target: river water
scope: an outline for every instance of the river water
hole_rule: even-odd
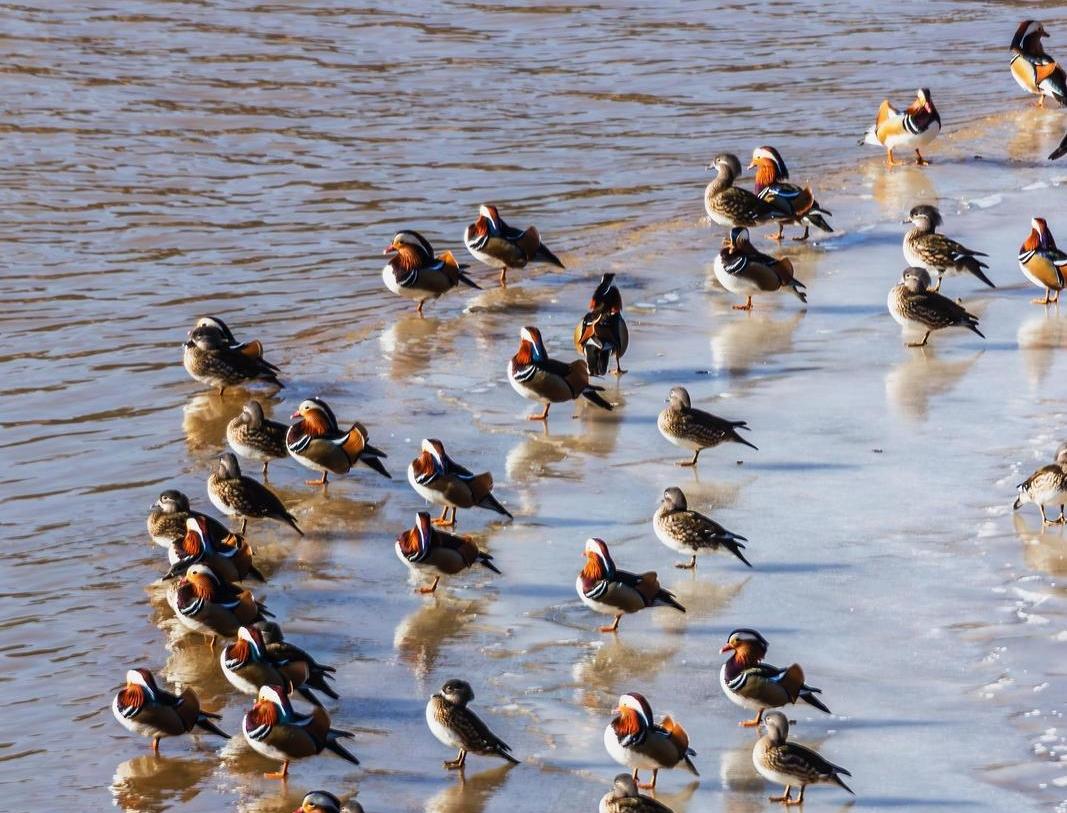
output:
[[[2,481],[0,786],[17,806],[47,809],[288,811],[317,786],[360,800],[368,811],[592,811],[616,771],[600,740],[619,692],[639,690],[689,729],[702,779],[663,773],[659,797],[678,813],[770,809],[749,757],[754,736],[718,689],[719,646],[733,627],[756,626],[771,640],[771,662],[799,661],[836,715],[794,710],[796,736],[852,770],[856,801],[839,790],[811,789],[811,809],[1042,811],[1066,805],[1067,535],[1040,528],[1033,507],[1012,515],[1013,488],[1064,441],[1067,325],[1059,310],[1035,307],[1014,258],[1035,214],[1067,241],[1067,168],[1042,161],[1067,127],[1063,111],[1034,109],[1009,76],[1007,45],[1020,18],[1038,14],[1052,33],[1049,51],[1067,53],[1067,13],[1059,3],[927,2],[892,9],[870,2],[469,4],[312,3],[157,2],[0,4],[4,48],[0,234],[4,254],[0,415],[5,433]],[[344,421],[361,420],[388,457],[393,483],[363,469],[319,492],[294,463],[275,463],[269,480],[309,533],[301,540],[268,523],[250,523],[249,537],[271,579],[258,590],[293,639],[338,669],[334,725],[354,731],[360,769],[326,756],[295,764],[288,786],[259,778],[270,766],[239,741],[165,740],[160,759],[113,721],[108,705],[127,668],[147,665],[165,680],[191,685],[235,734],[248,700],[230,689],[205,645],[177,630],[154,579],[166,566],[144,531],[145,510],[163,488],[181,488],[205,509],[204,479],[246,394],[216,397],[185,377],[179,344],[197,317],[209,312],[264,344],[290,386],[266,403],[281,420],[306,396],[322,395]],[[710,273],[722,231],[701,222],[704,166],[717,151],[748,152],[770,142],[834,214],[835,235],[812,246],[783,245],[809,289],[809,307],[783,296],[739,314]],[[492,471],[515,522],[465,511],[459,527],[492,552],[503,576],[477,572],[446,583],[435,598],[415,594],[391,544],[423,505],[402,477],[424,436],[440,437],[461,464]],[[602,271],[617,272],[631,332],[626,376],[604,382],[617,411],[555,407],[546,431],[529,422],[504,373],[522,324],[540,325],[553,356],[571,357],[570,335]],[[455,293],[428,307],[425,321],[381,287],[381,248],[408,226],[462,257],[461,229],[488,200],[516,225],[536,224],[568,269],[519,271],[504,291],[488,269],[472,269],[486,290]],[[902,267],[900,218],[917,202],[938,202],[950,234],[988,254],[996,291],[952,277],[944,289],[979,313],[985,338],[950,331],[924,352],[906,349],[883,304]],[[586,537],[604,537],[625,569],[656,570],[689,611],[656,610],[625,619],[618,637],[602,635],[572,589]],[[463,783],[439,766],[450,754],[425,730],[424,700],[452,676],[472,682],[480,710],[524,762],[513,770],[473,757]],[[687,573],[651,533],[650,516],[667,485],[747,538],[753,569],[712,556]],[[917,85],[930,86],[946,127],[925,168],[884,169],[880,150],[855,145],[884,95],[904,105]],[[749,423],[759,452],[739,447],[706,452],[695,471],[655,431],[655,417],[672,385],[687,385],[697,405]]]

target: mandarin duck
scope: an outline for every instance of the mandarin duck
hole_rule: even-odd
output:
[[[434,736],[443,744],[458,750],[457,759],[443,762],[443,767],[450,770],[463,770],[468,753],[486,756],[496,756],[516,765],[520,763],[511,753],[511,747],[492,732],[484,722],[469,707],[475,696],[470,684],[463,680],[453,679],[447,681],[438,693],[433,694],[427,704],[425,713],[427,725]]]
[[[272,491],[254,479],[243,475],[234,453],[227,452],[222,455],[213,467],[207,481],[207,490],[210,501],[223,513],[231,517],[242,517],[241,533],[245,533],[247,518],[267,518],[286,523],[302,537],[303,533],[292,515]]]
[[[289,457],[285,441],[287,425],[267,419],[259,401],[251,400],[243,406],[241,412],[228,423],[226,429],[226,437],[229,446],[238,456],[263,463],[262,476],[267,477],[269,461]]]
[[[518,352],[510,359],[507,372],[509,381],[514,390],[523,397],[544,404],[542,413],[527,416],[528,420],[546,421],[551,404],[573,401],[583,397],[602,409],[611,411],[614,407],[599,394],[604,388],[589,383],[589,369],[584,359],[568,363],[549,358],[539,329],[528,326],[520,330],[520,346]]]
[[[576,327],[574,334],[574,344],[577,351],[584,356],[590,376],[602,376],[606,374],[612,356],[615,360],[615,375],[623,375],[626,371],[621,369],[620,362],[628,347],[628,329],[622,314],[622,300],[620,292],[614,283],[615,273],[605,273],[589,302],[588,311]]]
[[[1067,502],[1067,443],[1058,448],[1054,463],[1042,467],[1017,486],[1018,496],[1013,505],[1013,510],[1019,510],[1023,505],[1032,503],[1038,506],[1043,525],[1060,524],[1067,522],[1064,512],[1064,507]],[[1059,519],[1049,520],[1045,513],[1045,505],[1060,505]]]
[[[322,790],[318,790],[307,793],[302,800],[301,806],[292,813],[342,813],[342,802],[331,793]],[[349,813],[364,813],[363,807],[357,802],[350,802],[347,807]]]
[[[970,330],[981,338],[985,338],[978,328],[978,317],[970,313],[961,305],[930,289],[931,279],[929,272],[924,268],[910,267],[904,270],[901,282],[888,293],[887,306],[891,315],[902,327],[925,330],[922,342],[906,342],[906,347],[925,347],[932,332],[951,327],[963,327]]]
[[[162,579],[169,580],[182,574],[195,564],[205,564],[224,582],[238,582],[250,577],[261,582],[267,580],[254,563],[251,548],[243,537],[224,530],[226,535],[221,538],[211,536],[211,527],[203,516],[189,516],[186,521],[186,535],[173,544],[168,554],[171,566]]]
[[[704,200],[705,210],[709,219],[721,226],[734,227],[742,226],[749,227],[759,225],[782,216],[781,212],[769,203],[746,189],[734,185],[735,180],[742,175],[740,160],[733,154],[723,153],[716,156],[706,169],[715,169],[718,175],[706,186]]]
[[[185,688],[179,696],[159,688],[150,669],[132,669],[127,671],[125,687],[114,697],[111,707],[116,720],[129,731],[150,738],[153,752],[159,754],[159,742],[162,738],[177,736],[192,732],[195,727],[226,740],[230,736],[217,727],[213,721],[221,719],[221,715],[203,711],[198,698],[191,688]]]
[[[281,771],[263,774],[267,779],[286,779],[290,762],[316,755],[328,750],[356,766],[360,761],[340,744],[339,739],[353,737],[352,733],[332,728],[330,717],[322,707],[314,707],[308,716],[295,712],[285,689],[280,684],[259,687],[256,701],[243,718],[242,729],[246,741],[253,750],[270,759],[282,762]]]
[[[1045,298],[1032,300],[1034,304],[1046,305],[1058,301],[1059,293],[1065,286],[1065,275],[1067,271],[1067,254],[1058,249],[1044,218],[1033,218],[1031,222],[1032,228],[1030,233],[1019,249],[1018,260],[1020,268],[1025,277],[1035,285],[1045,289]]]
[[[708,448],[713,448],[725,442],[736,442],[757,450],[756,446],[738,434],[737,429],[750,430],[746,421],[731,421],[692,407],[688,391],[682,387],[675,387],[670,390],[667,400],[667,407],[658,415],[657,426],[662,436],[676,446],[694,451],[693,460],[678,462],[679,466],[695,466],[701,451]]]
[[[208,532],[212,539],[225,539],[232,533],[224,525],[214,518],[191,509],[188,498],[183,492],[171,489],[162,492],[156,502],[150,507],[147,519],[147,527],[150,536],[155,543],[169,550],[176,543],[182,542],[187,534],[187,520],[191,517],[202,519],[207,525]]]
[[[905,224],[911,223],[915,226],[906,233],[903,242],[903,253],[909,266],[924,268],[932,274],[937,273],[937,284],[930,290],[938,292],[946,272],[962,273],[968,272],[992,289],[996,287],[983,271],[989,266],[977,258],[989,256],[983,252],[972,250],[936,231],[942,223],[942,217],[938,209],[931,205],[920,205],[911,209]]]
[[[427,501],[444,507],[441,516],[432,522],[436,525],[455,526],[457,508],[483,508],[513,519],[512,515],[497,500],[492,493],[494,483],[491,473],[486,472],[476,475],[456,462],[446,453],[443,443],[436,439],[422,439],[420,454],[409,465],[407,473],[409,482],[414,490]],[[447,519],[451,509],[451,520]]]
[[[774,147],[764,146],[754,150],[749,168],[756,168],[754,191],[758,197],[780,210],[782,217],[776,219],[778,231],[771,239],[782,240],[784,225],[791,224],[802,225],[804,229],[802,236],[792,238],[796,241],[808,240],[810,227],[814,227],[828,233],[834,230],[824,219],[833,214],[822,208],[814,198],[810,188],[802,188],[788,182],[789,172],[784,160]]]
[[[465,228],[464,243],[473,257],[485,265],[501,268],[499,280],[501,285],[505,285],[508,268],[520,269],[532,262],[546,263],[561,268],[565,267],[558,257],[542,243],[538,230],[532,226],[523,231],[510,226],[502,220],[496,206],[484,204],[479,207],[479,218]]]
[[[585,565],[578,575],[575,585],[579,598],[586,606],[599,613],[614,616],[614,622],[609,626],[601,626],[598,631],[606,633],[616,633],[623,614],[631,614],[650,607],[669,606],[685,614],[685,608],[676,599],[673,593],[661,587],[656,572],[647,572],[640,575],[617,569],[606,542],[597,538],[591,538],[586,541],[583,553]]]
[[[826,713],[832,713],[817,696],[821,689],[807,685],[801,668],[797,663],[781,669],[762,661],[770,644],[757,630],[742,628],[732,631],[719,652],[733,654],[720,668],[720,686],[729,700],[738,706],[756,711],[755,718],[739,722],[740,727],[757,727],[763,718],[766,709],[778,708],[801,700]]]
[[[785,715],[779,712],[770,712],[763,721],[767,733],[758,740],[753,749],[752,760],[757,772],[768,781],[785,786],[784,795],[768,797],[773,802],[780,802],[786,805],[803,805],[805,789],[808,785],[824,783],[835,784],[854,795],[853,791],[842,781],[841,776],[852,776],[847,770],[831,763],[811,749],[787,740],[789,731],[789,722]],[[791,798],[791,788],[800,785],[799,796],[795,799]]]
[[[803,303],[807,302],[804,284],[796,279],[791,261],[787,258],[774,258],[761,252],[751,244],[748,229],[743,227],[734,227],[723,241],[722,248],[714,260],[713,268],[717,281],[729,292],[747,297],[745,304],[735,304],[732,309],[752,311],[752,296],[776,292],[785,288],[790,289]]]
[[[442,576],[454,575],[472,567],[476,563],[497,574],[502,573],[493,563],[493,556],[482,551],[470,540],[435,530],[428,513],[419,511],[416,515],[415,526],[403,532],[396,538],[395,549],[397,557],[414,573],[429,573],[434,577],[430,587],[421,587],[418,592],[430,594],[435,592]]]
[[[317,690],[336,700],[340,697],[327,681],[332,677],[333,668],[316,664],[301,650],[283,643],[267,643],[261,630],[256,626],[241,626],[237,633],[237,640],[225,646],[220,654],[220,664],[224,675],[230,684],[245,694],[256,696],[261,685],[283,685],[298,693],[314,706],[323,706],[313,690]]]
[[[417,301],[416,311],[421,317],[426,300],[435,300],[460,284],[476,289],[481,289],[464,271],[468,266],[459,264],[450,250],[436,256],[428,240],[414,230],[404,230],[397,233],[390,244],[382,253],[392,256],[382,271],[383,282],[392,293]]]
[[[349,430],[342,431],[330,407],[318,397],[303,400],[292,416],[294,422],[286,432],[286,446],[290,455],[302,465],[312,470],[321,472],[321,479],[304,481],[310,485],[327,485],[328,473],[345,474],[360,461],[386,478],[392,479],[381,460],[388,455],[368,443],[368,430],[359,422],[354,422]]]
[[[698,554],[723,550],[728,551],[747,566],[752,567],[742,552],[746,538],[727,530],[713,520],[698,512],[688,509],[685,495],[678,487],[670,487],[664,491],[662,500],[653,517],[653,526],[655,534],[662,543],[671,549],[691,557],[690,563],[676,563],[675,568],[686,569],[695,569]]]
[[[257,381],[262,381],[280,388],[285,387],[278,378],[278,368],[264,359],[262,345],[258,340],[246,343],[236,343],[228,327],[215,317],[205,317],[199,320],[184,344],[183,365],[190,376],[197,381],[217,389],[222,396],[226,388]]]
[[[684,728],[669,716],[665,716],[659,723],[655,722],[650,704],[642,694],[631,692],[621,696],[614,711],[615,715],[604,731],[604,745],[610,756],[617,762],[633,771],[632,779],[639,784],[639,771],[643,769],[653,771],[651,783],[637,786],[651,789],[655,788],[659,770],[672,769],[681,764],[694,775],[700,776],[690,757],[697,754],[689,745],[689,738]]]
[[[1025,91],[1038,97],[1038,106],[1044,106],[1045,97],[1052,97],[1062,105],[1067,105],[1067,77],[1062,67],[1045,52],[1041,40],[1049,35],[1042,23],[1034,20],[1025,20],[1019,24],[1010,46],[1012,57],[1010,63],[1011,72],[1016,81]]]
[[[925,165],[929,163],[921,154],[920,150],[932,142],[941,131],[941,119],[933,103],[929,89],[922,88],[916,91],[916,100],[903,112],[896,110],[886,98],[881,104],[875,122],[859,143],[885,147],[887,151],[887,163],[890,167],[900,165],[893,157],[893,150],[898,148],[915,149],[916,165]]]
[[[236,635],[240,627],[274,616],[251,593],[221,580],[209,567],[203,564],[194,564],[189,567],[184,574],[167,592],[167,600],[176,617],[183,626],[208,638],[210,649],[214,651],[216,637],[230,638]]]
[[[603,796],[598,807],[598,813],[674,813],[670,808],[651,797],[643,795],[639,792],[637,785],[630,774],[623,773],[617,775],[614,780],[612,790]]]

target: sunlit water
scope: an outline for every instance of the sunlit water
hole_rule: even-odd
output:
[[[688,727],[702,780],[664,773],[659,797],[678,811],[765,811],[769,790],[750,767],[751,734],[718,689],[719,645],[734,626],[757,626],[771,641],[771,662],[800,661],[836,716],[793,710],[796,736],[852,770],[859,810],[1046,810],[1064,800],[1067,535],[1039,527],[1034,508],[1011,516],[1013,488],[1063,441],[1066,323],[1058,310],[1036,308],[1013,258],[1034,214],[1067,234],[1066,169],[1042,161],[1067,126],[1063,112],[1032,110],[1007,72],[1007,43],[1021,16],[1040,15],[1054,34],[1067,32],[1062,6],[1027,3],[923,3],[923,15],[868,2],[697,7],[697,3],[535,5],[426,3],[409,16],[383,6],[159,3],[1,5],[5,46],[1,234],[4,260],[0,407],[4,432],[0,780],[9,800],[39,809],[291,811],[306,790],[323,786],[377,811],[592,811],[616,771],[600,740],[618,693],[637,689]],[[270,767],[240,742],[165,740],[158,760],[114,722],[107,706],[127,667],[142,665],[194,688],[234,734],[249,700],[232,691],[203,643],[178,633],[153,578],[166,566],[142,525],[147,507],[164,488],[179,487],[205,508],[205,474],[244,395],[212,396],[184,376],[179,345],[196,316],[219,313],[243,336],[261,338],[290,385],[272,402],[275,418],[317,393],[388,452],[391,483],[364,469],[318,492],[294,464],[275,463],[270,480],[309,532],[303,540],[263,522],[249,532],[271,581],[258,589],[293,639],[339,669],[334,724],[354,731],[361,769],[326,756],[296,764],[287,787],[258,778]],[[809,308],[786,296],[741,315],[715,286],[709,266],[722,234],[700,223],[704,163],[722,149],[746,154],[771,142],[834,215],[835,236],[814,247],[784,246],[809,288]],[[460,527],[493,553],[504,576],[473,572],[431,598],[415,595],[391,543],[422,505],[402,476],[422,436],[442,437],[458,461],[492,472],[516,522],[464,511]],[[403,226],[463,255],[460,234],[481,201],[495,201],[514,224],[536,223],[569,270],[519,272],[506,291],[477,269],[486,291],[451,294],[420,319],[380,287],[381,247]],[[601,272],[617,272],[633,337],[624,378],[605,382],[617,411],[556,407],[544,434],[504,378],[522,324],[539,324],[554,355],[571,357],[570,334]],[[996,292],[955,277],[945,287],[980,314],[985,335],[940,334],[925,353],[906,349],[883,304],[902,267],[900,218],[918,201],[938,201],[952,235],[988,253]],[[658,571],[689,612],[658,610],[625,619],[619,637],[602,636],[572,590],[585,537],[605,537],[623,568]],[[471,681],[479,708],[525,763],[511,770],[473,757],[463,784],[439,766],[450,754],[425,730],[425,698],[451,676]],[[753,567],[707,557],[694,574],[677,570],[648,523],[662,489],[670,484],[749,540]],[[930,85],[946,126],[928,169],[884,170],[878,150],[855,145],[884,94],[904,105],[917,85]],[[699,470],[683,470],[653,425],[668,388],[685,384],[699,405],[750,423],[758,452],[738,447],[705,453]],[[843,810],[851,797],[817,787],[807,807]]]

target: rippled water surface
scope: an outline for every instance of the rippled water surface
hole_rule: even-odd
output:
[[[1036,214],[1067,241],[1066,168],[1041,161],[1067,128],[1062,110],[1036,111],[1008,75],[1007,43],[1022,16],[1042,16],[1053,53],[1067,53],[1067,13],[1059,3],[937,2],[893,7],[870,2],[471,4],[153,2],[2,4],[0,276],[3,561],[0,565],[0,786],[15,806],[52,809],[292,811],[305,791],[322,786],[376,811],[592,811],[616,771],[600,741],[618,693],[637,689],[688,727],[702,777],[663,773],[659,797],[678,813],[766,811],[769,790],[750,767],[751,734],[718,689],[719,646],[733,627],[756,626],[771,640],[770,661],[800,661],[836,716],[795,709],[795,736],[852,770],[857,798],[818,787],[808,794],[809,809],[1038,811],[1065,805],[1066,532],[1041,529],[1031,508],[1012,516],[1013,485],[1049,459],[1065,432],[1066,317],[1034,306],[1014,256]],[[275,463],[269,480],[308,531],[303,540],[262,521],[248,529],[270,581],[257,589],[293,639],[338,669],[334,724],[353,731],[360,769],[326,756],[296,764],[287,787],[259,777],[272,766],[237,741],[165,740],[159,759],[113,721],[108,705],[127,668],[147,665],[168,682],[191,685],[235,734],[248,699],[230,690],[206,644],[180,633],[156,583],[166,563],[144,532],[145,511],[163,488],[181,488],[205,509],[204,478],[246,393],[216,397],[185,377],[179,345],[198,315],[218,313],[244,338],[260,337],[289,386],[265,402],[279,420],[311,394],[327,398],[343,421],[361,420],[388,457],[392,483],[363,468],[319,492],[294,463]],[[718,151],[748,152],[773,143],[834,216],[835,235],[815,246],[783,245],[809,289],[809,308],[786,296],[739,314],[709,270],[722,233],[700,222],[705,163]],[[424,436],[441,437],[460,463],[491,472],[515,522],[466,511],[459,527],[493,553],[503,574],[471,573],[429,597],[415,594],[391,542],[423,505],[402,477]],[[631,329],[630,374],[605,382],[617,411],[555,407],[547,431],[528,423],[504,372],[523,324],[539,324],[554,356],[571,357],[570,335],[602,271],[617,272]],[[455,293],[428,307],[424,321],[381,287],[381,251],[398,228],[412,227],[461,256],[463,227],[486,200],[517,225],[535,223],[568,270],[522,270],[503,291],[486,268],[472,269],[485,291]],[[918,201],[939,203],[952,236],[989,253],[995,292],[954,277],[945,289],[980,314],[985,336],[941,334],[926,352],[906,350],[883,304],[902,267],[900,218]],[[618,637],[603,636],[572,590],[587,536],[604,537],[625,569],[654,569],[689,611],[656,610],[625,619]],[[448,754],[424,728],[424,700],[451,676],[473,683],[477,705],[524,761],[513,770],[473,757],[464,782],[439,767]],[[946,126],[928,169],[885,170],[879,150],[855,145],[884,95],[904,105],[917,85],[930,86]],[[650,515],[667,485],[750,540],[752,568],[710,556],[691,574],[651,534]],[[653,425],[668,388],[679,383],[712,411],[749,422],[758,449],[716,449],[687,471]]]

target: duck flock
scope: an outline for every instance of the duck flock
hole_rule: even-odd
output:
[[[162,492],[148,515],[148,534],[167,551],[167,601],[180,625],[207,638],[230,685],[252,698],[240,730],[249,747],[280,765],[269,777],[284,780],[293,762],[329,752],[358,766],[347,732],[335,727],[321,697],[336,699],[333,669],[285,638],[280,625],[246,585],[265,580],[247,537],[248,520],[272,519],[303,535],[296,518],[266,485],[243,472],[240,461],[260,466],[265,479],[271,461],[292,460],[316,474],[306,483],[321,488],[361,464],[388,479],[387,453],[372,444],[368,428],[357,422],[343,428],[329,405],[318,397],[299,402],[288,425],[269,420],[258,400],[249,400],[225,428],[230,450],[220,455],[206,479],[207,498],[238,530],[194,508],[186,495],[173,489]],[[751,311],[754,297],[788,291],[805,304],[808,297],[789,260],[762,253],[751,241],[750,229],[773,226],[772,240],[782,240],[785,225],[804,228],[796,240],[807,240],[811,229],[832,233],[831,212],[819,204],[811,190],[790,183],[786,162],[774,147],[753,150],[754,190],[735,185],[743,171],[736,155],[721,153],[709,165],[717,174],[705,190],[704,207],[710,221],[729,230],[714,261],[714,275],[725,290],[745,299],[734,308]],[[756,629],[740,628],[724,640],[720,684],[726,698],[754,714],[738,725],[765,731],[752,747],[753,764],[761,776],[785,789],[770,801],[799,806],[809,785],[830,784],[849,792],[849,771],[789,738],[791,721],[778,710],[800,702],[826,713],[831,712],[798,663],[781,669],[765,662],[769,641]],[[442,439],[425,438],[406,470],[414,494],[441,510],[439,517],[417,509],[413,526],[396,536],[395,553],[432,594],[443,580],[477,567],[500,575],[492,556],[455,531],[458,511],[479,508],[512,519],[496,496],[491,472],[475,473],[451,458]],[[506,375],[517,393],[543,407],[527,419],[547,422],[551,405],[583,400],[604,411],[615,408],[592,378],[627,372],[621,366],[630,338],[614,273],[603,275],[573,333],[576,360],[550,358],[536,326],[523,327]],[[920,339],[907,345],[922,348],[934,331],[960,326],[982,337],[976,316],[940,292],[945,275],[968,273],[993,289],[982,253],[941,234],[942,216],[933,205],[917,205],[909,211],[902,251],[908,266],[886,301],[893,318]],[[678,769],[700,775],[685,728],[669,716],[657,720],[647,697],[635,691],[621,695],[603,734],[606,753],[625,768],[599,803],[601,813],[670,811],[653,796],[660,770]],[[172,694],[145,668],[133,668],[111,705],[116,718],[126,729],[149,738],[156,753],[161,739],[199,731],[227,739],[219,716],[202,708],[192,687]],[[199,317],[184,344],[184,367],[193,379],[219,392],[255,385],[283,388],[279,368],[266,360],[261,341],[240,341],[220,317]],[[612,620],[599,630],[617,635],[622,617],[660,606],[684,614],[685,609],[653,572],[633,573],[618,567],[606,541],[591,537],[584,544],[585,564],[574,582],[581,603]],[[402,230],[391,239],[382,276],[387,290],[414,301],[420,316],[426,303],[460,287],[481,287],[449,250],[439,254],[417,230]],[[427,700],[426,723],[431,734],[458,754],[443,767],[462,772],[469,754],[519,762],[510,748],[471,708],[476,693],[467,681],[452,678]],[[655,537],[686,560],[675,567],[695,569],[698,556],[723,551],[749,566],[744,538],[690,507],[681,488],[666,489],[651,521]],[[564,267],[533,226],[522,231],[507,224],[494,205],[483,205],[463,239],[473,259],[499,272],[498,284],[507,285],[507,273],[535,263]],[[694,406],[685,388],[673,387],[656,424],[665,440],[693,454],[677,465],[697,466],[701,452],[731,442],[757,449],[747,438],[747,422],[713,415]],[[885,100],[862,143],[884,146],[890,168],[898,163],[893,150],[914,150],[916,164],[940,132],[942,122],[927,88],[902,112]],[[1067,105],[1065,71],[1042,49],[1043,24],[1029,20],[1020,24],[1011,43],[1011,74],[1028,93]],[[1065,285],[1067,255],[1057,248],[1047,221],[1035,215],[1017,256],[1022,274],[1045,293],[1041,305],[1054,304]],[[1064,523],[1067,498],[1067,449],[1064,443],[1052,461],[1019,485],[1015,509],[1034,503],[1046,524]],[[300,811],[337,813],[343,806],[335,794],[320,790],[305,795]],[[1067,154],[1067,137],[1050,158]],[[293,706],[298,695],[306,711]]]

